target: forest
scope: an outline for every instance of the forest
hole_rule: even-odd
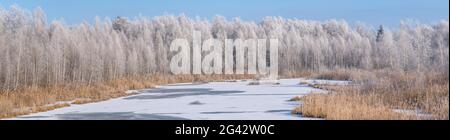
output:
[[[61,20],[48,21],[44,10],[27,11],[17,7],[12,7],[8,9],[0,8],[0,94],[4,94],[28,87],[49,87],[63,85],[93,85],[97,83],[110,81],[128,77],[151,77],[157,75],[170,75],[170,59],[174,54],[169,48],[172,41],[177,38],[192,40],[194,31],[201,32],[202,40],[210,38],[223,39],[241,39],[274,38],[279,39],[279,72],[281,76],[290,76],[304,72],[322,72],[343,69],[374,70],[382,70],[425,73],[432,71],[442,74],[448,79],[449,61],[449,21],[445,20],[431,25],[409,22],[401,22],[397,28],[388,28],[381,25],[374,27],[362,23],[351,25],[343,20],[316,21],[295,19],[288,19],[280,17],[266,17],[259,22],[242,20],[238,18],[230,19],[218,16],[210,20],[205,18],[190,18],[184,15],[166,15],[155,17],[137,17],[130,19],[123,17],[116,17],[112,19],[97,17],[94,23],[68,24]]]
[[[237,18],[231,21],[227,20],[223,17],[217,17],[210,21],[202,19],[191,19],[185,16],[162,16],[153,18],[141,17],[131,20],[119,17],[111,21],[97,18],[95,24],[84,23],[77,25],[67,25],[62,21],[52,21],[48,23],[44,12],[38,9],[33,12],[29,12],[14,7],[9,10],[0,10],[0,89],[9,90],[24,86],[44,86],[67,83],[89,83],[110,80],[126,76],[137,75],[169,74],[169,62],[171,55],[168,51],[171,41],[177,38],[185,38],[192,41],[193,31],[201,31],[203,39],[211,38],[230,39],[278,38],[280,45],[280,74],[309,70],[318,71],[341,68],[376,69],[391,69],[407,71],[426,71],[431,68],[441,68],[444,73],[449,69],[449,22],[445,21],[435,25],[413,25],[401,24],[398,29],[390,30],[382,28],[376,29],[362,25],[351,27],[343,20],[332,20],[323,22],[291,19],[284,19],[280,17],[267,17],[261,22],[243,21]]]

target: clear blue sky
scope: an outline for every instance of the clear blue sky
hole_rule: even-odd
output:
[[[218,15],[224,16],[228,18],[239,17],[246,20],[252,20],[259,21],[266,16],[280,16],[288,18],[292,18],[314,20],[344,19],[352,23],[360,21],[372,25],[376,25],[383,24],[389,26],[397,26],[401,20],[409,19],[418,20],[423,23],[433,23],[444,19],[448,21],[449,13],[449,0],[219,0],[116,0],[0,0],[0,6],[6,8],[15,4],[23,8],[32,10],[39,6],[46,11],[49,20],[58,19],[63,18],[68,24],[75,24],[84,21],[93,21],[95,16],[106,17],[112,18],[118,16],[135,17],[141,15],[151,17],[166,14],[171,14],[178,15],[183,13],[191,17],[198,16],[208,18]]]

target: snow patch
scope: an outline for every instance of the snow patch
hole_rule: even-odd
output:
[[[139,92],[138,90],[129,90],[124,93],[128,94],[135,94]]]

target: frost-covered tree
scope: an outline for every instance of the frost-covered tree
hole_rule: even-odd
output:
[[[449,25],[447,20],[435,25],[410,25],[403,22],[399,28],[393,29],[381,27],[377,29],[361,24],[352,27],[342,20],[331,20],[322,22],[293,19],[285,19],[281,17],[266,17],[259,23],[238,19],[228,20],[224,17],[216,17],[211,21],[199,18],[192,19],[183,15],[179,16],[166,15],[152,18],[140,17],[130,20],[123,17],[118,17],[111,21],[97,18],[94,24],[84,23],[73,25],[67,25],[57,20],[48,22],[43,11],[38,9],[30,13],[15,6],[8,9],[0,9],[0,90],[11,90],[26,86],[47,86],[59,84],[90,84],[132,76],[146,76],[170,74],[169,69],[169,62],[174,53],[169,51],[169,46],[175,38],[186,38],[191,45],[194,31],[200,31],[202,41],[212,38],[221,39],[251,39],[266,38],[279,40],[279,71],[281,75],[304,71],[320,71],[341,68],[374,69],[386,69],[412,71],[416,70],[425,71],[429,69],[439,68],[443,72],[448,73],[449,63]]]

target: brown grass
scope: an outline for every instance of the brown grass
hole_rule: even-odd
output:
[[[306,77],[311,77],[316,73],[312,71],[301,71],[297,72],[289,71],[290,72],[285,72],[280,74],[279,78],[291,78]]]
[[[209,76],[197,75],[181,75],[177,76],[165,75],[155,75],[157,76],[139,77],[131,77],[90,85],[79,85],[75,84],[69,85],[62,85],[50,87],[29,87],[23,88],[13,91],[0,91],[0,118],[7,118],[38,112],[51,110],[62,107],[70,106],[69,103],[76,104],[82,104],[107,100],[110,99],[130,95],[125,93],[128,90],[151,88],[157,85],[176,83],[204,81],[202,82],[240,79],[250,79],[254,77],[251,75],[213,75]]]
[[[352,80],[352,70],[342,69],[338,69],[336,70],[328,71],[316,73],[315,74],[311,74],[310,78],[318,79],[329,80],[340,80],[347,81]]]
[[[351,73],[351,77],[359,86],[333,88],[329,94],[312,94],[302,98],[303,105],[294,110],[295,113],[300,113],[304,116],[311,117],[316,117],[334,120],[387,120],[420,119],[432,119],[449,120],[449,80],[447,75],[434,71],[430,71],[425,73],[411,72],[369,71],[357,71]],[[395,112],[394,109],[407,110],[420,110],[422,115],[411,114]]]

